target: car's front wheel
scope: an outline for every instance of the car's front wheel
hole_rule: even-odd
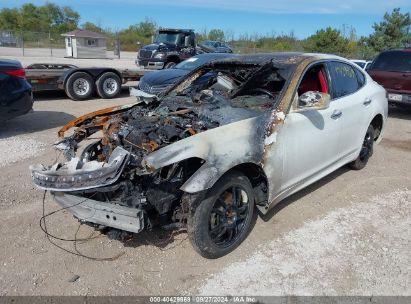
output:
[[[372,156],[373,152],[374,139],[375,135],[375,131],[372,125],[370,125],[367,130],[365,135],[359,155],[355,161],[354,161],[349,164],[351,168],[355,170],[359,170],[363,169],[366,165],[370,157]]]
[[[227,254],[239,246],[246,237],[251,229],[254,212],[254,193],[253,188],[248,178],[241,173],[236,171],[232,171],[224,176],[210,189],[205,197],[191,213],[188,222],[188,233],[191,242],[196,251],[206,258],[218,258]]]

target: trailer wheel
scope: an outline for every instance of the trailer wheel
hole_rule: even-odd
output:
[[[100,97],[103,98],[107,99],[112,98],[118,95],[121,89],[121,81],[120,77],[116,74],[112,72],[106,72],[97,79],[96,84],[97,92]]]
[[[88,73],[82,72],[76,72],[69,76],[65,86],[65,91],[68,96],[73,100],[84,100],[89,98],[92,94],[94,90],[94,82],[92,77]]]

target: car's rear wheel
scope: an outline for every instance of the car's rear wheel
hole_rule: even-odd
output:
[[[246,237],[251,229],[254,212],[254,192],[251,184],[247,177],[239,172],[233,171],[222,177],[208,192],[206,196],[198,206],[191,213],[188,222],[188,233],[191,242],[196,251],[206,258],[218,258],[227,254],[239,246]]]
[[[121,82],[120,77],[116,74],[112,72],[106,72],[97,79],[96,84],[97,92],[100,97],[106,99],[112,98],[118,95],[121,89]]]
[[[89,98],[92,94],[94,90],[94,82],[92,77],[88,74],[84,72],[76,72],[71,75],[68,79],[66,83],[65,91],[68,96],[73,100],[84,100]]]
[[[349,164],[351,168],[355,170],[359,170],[363,169],[366,165],[370,157],[372,156],[373,152],[374,139],[375,135],[375,131],[372,125],[371,124],[368,128],[363,141],[361,149],[359,155],[356,160],[352,162]]]

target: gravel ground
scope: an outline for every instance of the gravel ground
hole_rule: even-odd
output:
[[[18,161],[32,157],[44,151],[45,144],[31,137],[27,136],[19,136],[10,138],[0,139],[0,151],[2,152],[0,158],[0,168]]]
[[[42,193],[33,186],[28,169],[29,165],[38,163],[51,164],[56,156],[50,145],[56,141],[58,129],[73,118],[88,112],[115,105],[134,102],[126,90],[120,97],[112,100],[93,99],[85,102],[73,102],[60,93],[37,94],[33,112],[0,125],[0,161],[1,165],[0,184],[0,208],[2,216],[0,223],[0,295],[180,295],[212,292],[216,294],[230,293],[237,287],[241,293],[289,294],[364,295],[376,294],[385,295],[397,294],[410,295],[410,226],[411,144],[411,112],[391,109],[384,139],[375,149],[373,157],[364,170],[354,171],[342,168],[280,203],[269,215],[259,219],[245,242],[231,254],[217,260],[205,260],[193,250],[185,233],[173,236],[157,230],[142,233],[126,243],[110,240],[104,235],[85,242],[77,242],[77,248],[81,253],[95,258],[119,257],[111,261],[96,261],[68,253],[52,245],[39,228],[39,220],[42,214]],[[48,219],[49,232],[62,237],[73,238],[79,225],[68,212],[61,212]],[[90,227],[81,226],[77,237],[88,237],[93,231]],[[56,210],[57,205],[46,195],[46,211]],[[58,242],[59,246],[74,251],[73,242]]]
[[[211,278],[198,290],[202,295],[238,295],[240,289],[242,294],[260,296],[297,294],[298,295],[365,295],[369,296],[384,295],[411,295],[411,233],[404,234],[405,231],[411,232],[411,190],[401,190],[373,197],[369,202],[361,203],[353,201],[352,207],[339,209],[331,212],[322,218],[304,223],[302,227],[289,232],[267,244],[261,246],[246,260],[229,265]]]

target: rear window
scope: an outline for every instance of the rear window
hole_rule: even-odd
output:
[[[354,61],[354,63],[361,67],[362,68],[364,68],[365,64],[365,62]]]
[[[372,64],[371,69],[390,71],[407,72],[411,72],[411,51],[391,51],[389,52],[385,52],[380,54]]]

